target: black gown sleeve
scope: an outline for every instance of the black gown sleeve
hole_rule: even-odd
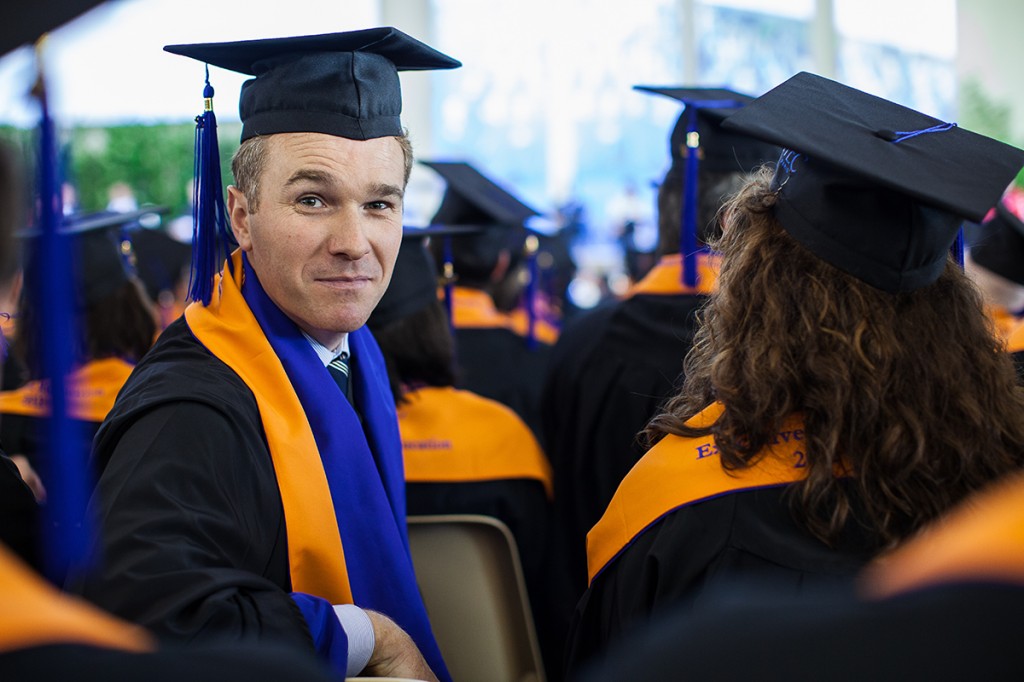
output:
[[[227,392],[227,413],[201,402],[167,402],[134,418],[117,437],[109,436],[101,449],[106,463],[92,501],[100,529],[99,549],[88,574],[71,581],[68,587],[112,613],[148,627],[158,635],[177,640],[194,640],[214,633],[240,640],[271,638],[312,649],[312,639],[301,613],[291,598],[283,511],[271,460],[263,439],[257,410],[230,405],[233,393]]]

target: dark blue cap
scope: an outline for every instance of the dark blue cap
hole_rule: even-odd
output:
[[[787,148],[777,165],[774,183],[778,195],[773,214],[785,229],[807,249],[830,264],[879,289],[894,293],[914,290],[934,282],[941,273],[964,218],[980,222],[1024,165],[1024,151],[814,74],[801,72],[725,119],[722,126]]]
[[[462,64],[394,28],[381,27],[329,34],[245,41],[165,46],[165,51],[193,58],[211,65],[254,76],[243,84],[239,107],[242,124],[242,141],[258,135],[294,132],[316,132],[358,140],[400,135],[401,92],[398,71],[413,70],[452,69]]]
[[[720,124],[726,117],[753,100],[752,96],[725,88],[636,85],[633,89],[642,92],[656,94],[676,100],[684,105],[684,110],[677,121],[670,136],[670,153],[673,164],[680,164],[688,157],[691,144],[697,151],[701,169],[714,172],[748,172],[766,162],[774,162],[780,150],[776,147],[747,136],[723,129]],[[697,132],[696,143],[688,143],[689,132]]]

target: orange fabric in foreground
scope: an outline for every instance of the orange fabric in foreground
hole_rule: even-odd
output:
[[[120,620],[96,608],[83,600],[62,593],[34,573],[4,546],[0,545],[0,652],[9,652],[31,647],[53,644],[78,644],[137,652],[151,651],[156,647],[153,638],[142,628]]]
[[[862,574],[862,585],[866,594],[873,597],[885,597],[915,589],[964,580],[993,580],[1024,585],[1024,474],[1017,474],[976,494],[930,527],[892,552],[875,560]]]

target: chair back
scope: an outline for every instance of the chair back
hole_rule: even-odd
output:
[[[477,515],[408,516],[410,548],[418,582],[435,636],[454,682],[544,682],[544,670],[516,543],[508,527],[493,517]]]

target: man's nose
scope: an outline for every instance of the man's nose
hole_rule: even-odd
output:
[[[328,242],[328,247],[331,254],[343,256],[353,260],[361,258],[369,253],[371,249],[371,245],[368,239],[365,221],[360,218],[357,210],[346,210],[339,213],[332,222]]]

